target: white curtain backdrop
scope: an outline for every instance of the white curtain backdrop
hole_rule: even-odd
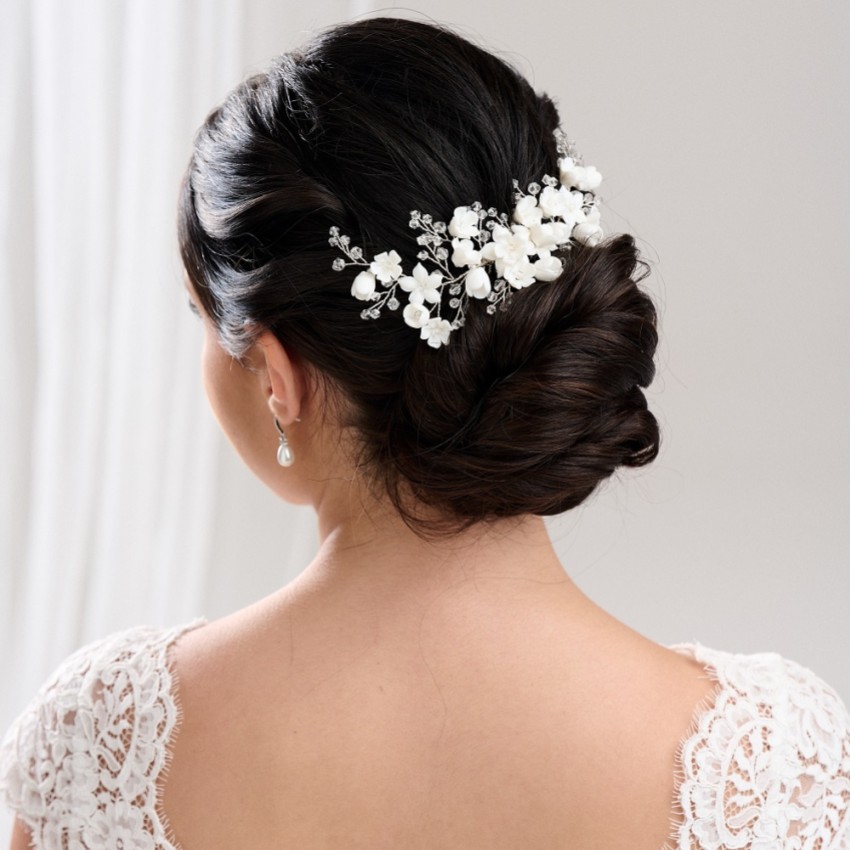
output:
[[[215,475],[214,423],[203,412],[196,372],[198,332],[185,312],[173,232],[174,196],[193,130],[203,113],[241,73],[240,15],[238,2],[73,3],[37,0],[14,3],[12,27],[4,26],[4,117],[2,151],[2,256],[3,338],[3,526],[4,683],[3,718],[73,646],[126,623],[128,612],[155,622],[180,621],[201,604]]]
[[[259,4],[234,0],[4,0],[0,38],[0,564],[0,729],[4,729],[58,662],[83,642],[138,623],[177,624],[199,615],[214,616],[248,601],[219,567],[217,518],[238,523],[240,496],[220,495],[228,486],[252,486],[230,455],[206,406],[199,380],[200,327],[186,308],[174,228],[177,188],[194,132],[208,110],[255,65],[292,43],[297,32],[346,17],[351,10],[345,3],[314,3],[307,13],[296,0],[274,3],[275,33],[258,24]],[[303,512],[281,506],[275,517],[284,543],[274,581],[282,583],[301,567],[316,540],[311,520]],[[0,846],[6,842],[11,819],[0,811]],[[213,584],[230,580],[235,590],[230,601]]]

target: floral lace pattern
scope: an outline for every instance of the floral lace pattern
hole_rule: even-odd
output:
[[[683,741],[679,751],[677,805],[681,818],[676,837],[677,850],[850,850],[850,716],[836,692],[809,670],[772,652],[746,655],[715,651],[697,644],[680,644],[670,647],[694,657],[718,683],[714,704],[696,717],[696,730]]]
[[[67,658],[9,730],[0,749],[0,786],[9,805],[32,832],[33,847],[39,850],[175,850],[158,809],[157,781],[167,766],[169,740],[180,719],[173,691],[173,678],[168,662],[168,649],[182,633],[202,623],[198,622],[166,631],[146,627],[134,628],[86,646]]]
[[[11,727],[0,748],[0,787],[8,804],[31,830],[35,850],[180,850],[159,808],[158,783],[168,766],[169,747],[180,719],[174,678],[168,663],[168,650],[181,634],[204,623],[200,621],[167,631],[144,627],[129,630],[89,645],[68,658]],[[739,655],[712,650],[697,644],[677,644],[670,648],[695,658],[718,684],[712,704],[697,709],[692,730],[681,743],[678,755],[675,850],[850,850],[850,715],[834,691],[809,670],[774,653]]]

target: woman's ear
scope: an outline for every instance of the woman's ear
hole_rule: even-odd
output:
[[[301,364],[292,358],[276,336],[269,331],[263,331],[255,342],[255,350],[260,376],[270,409],[282,426],[288,425],[300,417],[307,387],[307,377]]]

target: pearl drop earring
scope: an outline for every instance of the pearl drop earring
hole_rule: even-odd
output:
[[[275,416],[274,423],[279,435],[280,441],[277,451],[277,461],[281,467],[289,467],[293,465],[294,461],[294,455],[292,449],[289,444],[285,434],[277,418]]]

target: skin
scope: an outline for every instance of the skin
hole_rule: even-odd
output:
[[[172,656],[184,715],[163,794],[163,809],[184,850],[359,847],[392,850],[491,850],[533,846],[537,850],[659,850],[671,834],[675,749],[716,688],[700,665],[637,634],[595,605],[571,580],[555,553],[541,518],[530,516],[473,528],[453,538],[425,541],[406,528],[387,500],[375,495],[353,460],[351,436],[338,426],[321,382],[266,331],[240,362],[223,351],[213,326],[189,291],[204,325],[203,381],[213,412],[237,452],[257,476],[285,501],[314,506],[321,538],[320,551],[298,578],[257,604],[184,635]],[[275,415],[285,430],[296,460],[286,469],[276,463]],[[23,831],[13,839],[12,850],[27,847]]]

